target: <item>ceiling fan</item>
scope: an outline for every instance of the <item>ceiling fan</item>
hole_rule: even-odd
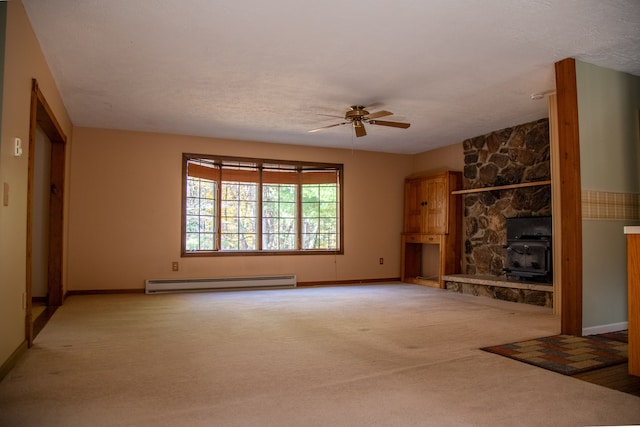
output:
[[[307,132],[315,132],[326,129],[347,124],[352,124],[357,137],[362,137],[366,135],[365,124],[379,125],[407,129],[406,128],[410,127],[410,123],[396,122],[377,120],[378,118],[393,115],[393,113],[385,110],[369,113],[364,106],[354,105],[345,113],[344,120],[343,122],[333,124],[310,130]],[[330,116],[333,117],[342,117],[338,116]]]

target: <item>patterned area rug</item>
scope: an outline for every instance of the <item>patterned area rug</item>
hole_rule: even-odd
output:
[[[578,337],[567,335],[559,335],[503,345],[481,348],[484,350],[566,375],[571,375],[626,362],[628,358],[627,344],[626,340],[627,336],[623,331],[615,333]]]
[[[613,340],[621,341],[625,343],[628,343],[628,330],[623,330],[625,331],[620,331],[607,333],[596,335],[593,336],[593,337],[610,339]]]

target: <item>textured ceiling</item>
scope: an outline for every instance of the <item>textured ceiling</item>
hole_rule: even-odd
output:
[[[554,63],[567,57],[640,76],[640,0],[382,0],[366,2],[342,0],[182,0],[22,0],[74,124],[78,126],[134,130],[401,153],[415,153],[455,143],[484,133],[548,116],[544,100],[532,101],[530,94],[554,89]],[[341,121],[324,115],[341,115],[353,104],[372,105],[396,113],[386,119],[412,122],[409,130],[368,125],[368,136],[356,139],[348,124],[311,134],[307,130]]]

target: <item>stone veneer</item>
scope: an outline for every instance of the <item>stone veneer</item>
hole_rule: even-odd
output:
[[[503,271],[506,258],[506,217],[551,216],[551,185],[480,191],[463,195],[464,216],[463,221],[464,250],[463,271],[467,280],[445,281],[445,287],[460,292],[546,306],[552,306],[552,285],[542,285],[544,290],[534,289],[524,283],[520,286],[511,286],[507,281]],[[548,119],[541,119],[536,121],[501,130],[463,141],[464,162],[463,189],[477,189],[550,180],[550,144]],[[495,284],[481,283],[469,279],[474,277],[495,278]]]
[[[483,296],[503,300],[547,307],[551,308],[553,305],[553,287],[549,285],[509,281],[503,278],[498,278],[495,276],[489,276],[467,275],[459,274],[461,275],[447,275],[443,276],[446,289],[451,291],[478,296]]]
[[[551,216],[551,185],[538,186],[477,192],[463,195],[464,215],[463,225],[464,249],[463,271],[467,274],[502,276],[507,252],[503,247],[506,243],[506,218],[533,216]],[[463,141],[465,160],[463,183],[464,189],[474,189],[550,180],[550,147],[548,118],[509,128]]]

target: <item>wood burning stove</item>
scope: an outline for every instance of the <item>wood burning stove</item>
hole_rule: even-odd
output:
[[[530,217],[506,218],[507,237],[505,266],[504,270],[509,280],[530,281],[552,284],[552,258],[551,254],[552,244],[552,221],[550,216]]]

